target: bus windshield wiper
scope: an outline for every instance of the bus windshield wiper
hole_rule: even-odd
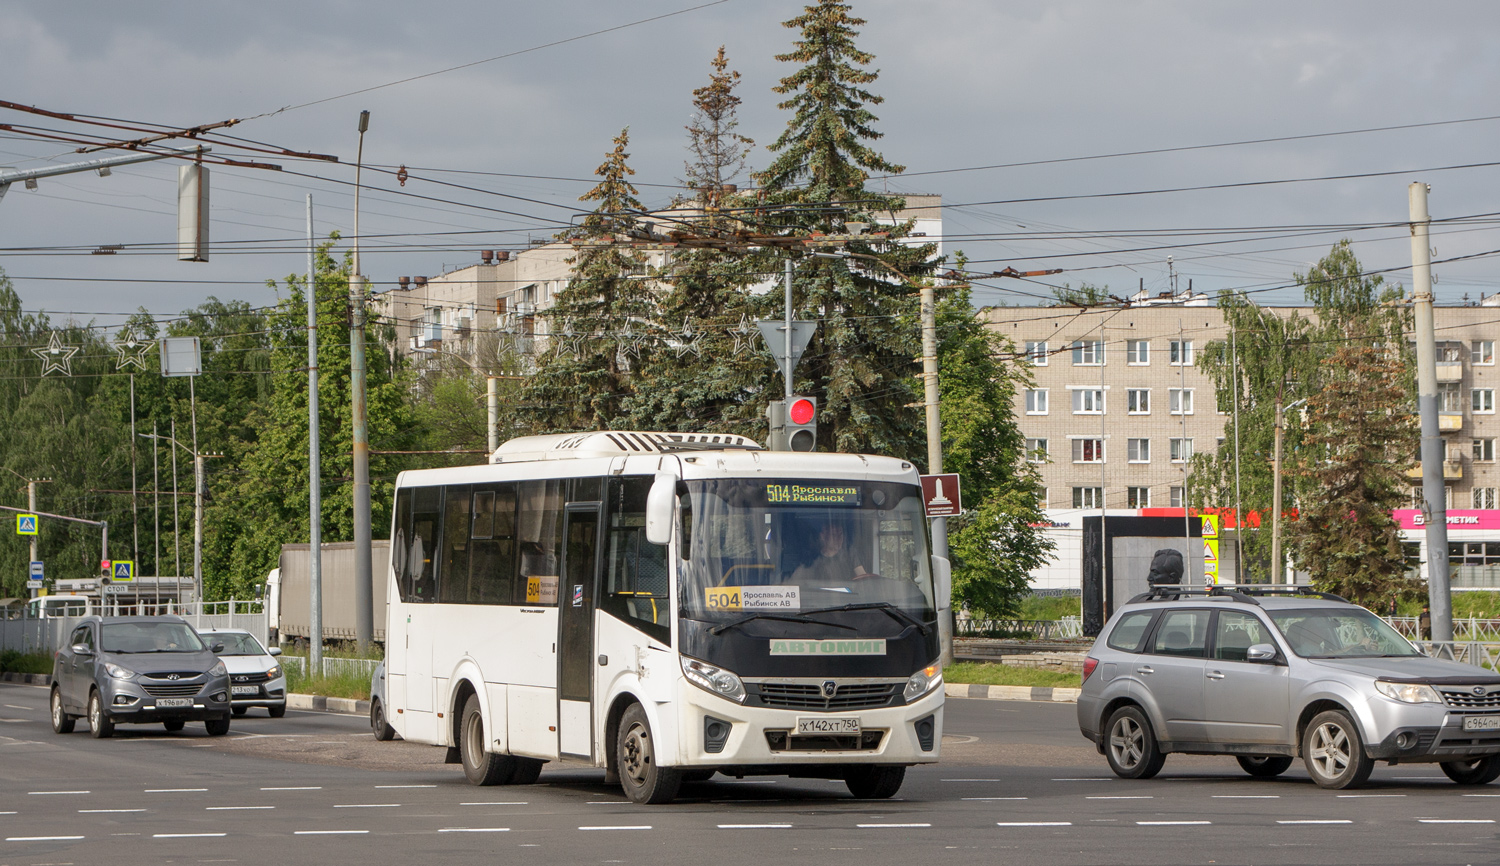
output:
[[[889,615],[893,618],[907,625],[916,627],[924,636],[930,633],[930,627],[903,610],[888,602],[870,602],[828,607],[806,611],[801,615],[808,615],[832,612],[867,610],[879,610]]]
[[[858,630],[854,627],[842,624],[818,620],[811,620],[796,616],[757,612],[748,614],[737,619],[717,625],[709,629],[711,634],[717,635],[729,629],[758,619],[762,619],[805,624],[813,624],[848,630]]]

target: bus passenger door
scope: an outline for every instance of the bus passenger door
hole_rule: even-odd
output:
[[[598,503],[568,505],[564,532],[565,544],[562,585],[559,593],[558,728],[560,753],[593,758],[592,717],[591,708],[593,669],[593,631],[600,523]]]

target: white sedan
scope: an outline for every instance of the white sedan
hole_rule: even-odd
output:
[[[275,657],[282,653],[279,647],[265,648],[256,637],[243,629],[225,628],[200,629],[200,633],[209,644],[223,644],[223,651],[217,653],[229,672],[232,711],[235,716],[242,716],[252,707],[265,707],[273,719],[285,716],[287,687],[283,669]]]

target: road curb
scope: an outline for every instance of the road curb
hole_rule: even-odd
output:
[[[945,683],[945,697],[1014,701],[1058,702],[1077,703],[1081,688],[1061,688]]]
[[[370,703],[366,701],[314,695],[292,693],[287,696],[287,706],[291,709],[307,710],[352,715],[368,715],[370,711]]]
[[[50,686],[53,678],[49,675],[11,672],[0,673],[0,682],[42,686]]]

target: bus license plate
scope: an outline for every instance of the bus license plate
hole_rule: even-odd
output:
[[[797,735],[803,735],[852,734],[856,735],[861,733],[861,726],[858,718],[834,718],[816,717],[812,718],[800,717],[797,720]]]
[[[1489,731],[1500,730],[1500,715],[1492,716],[1472,716],[1464,718],[1463,729],[1466,731]]]
[[[253,685],[237,685],[232,687],[232,694],[237,695],[259,695],[259,686]]]
[[[190,698],[160,698],[156,700],[156,708],[160,709],[179,708],[184,708],[189,707],[193,704]]]

